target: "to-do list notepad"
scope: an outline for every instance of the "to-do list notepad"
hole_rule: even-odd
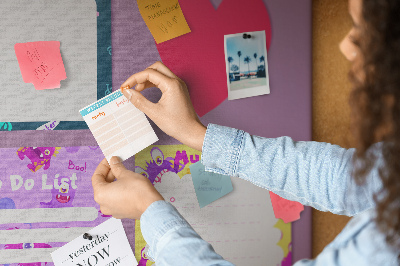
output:
[[[119,156],[123,161],[127,159],[158,140],[158,138],[152,128],[144,113],[139,110],[118,90],[114,92],[94,103],[80,110],[80,112],[100,147],[108,162],[112,156]]]

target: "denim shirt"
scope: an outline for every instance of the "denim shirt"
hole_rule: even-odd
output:
[[[375,214],[373,196],[382,186],[378,173],[378,165],[383,162],[379,155],[375,168],[370,172],[364,185],[358,186],[351,176],[354,149],[346,149],[326,143],[312,142],[297,142],[288,137],[272,138],[263,138],[250,135],[241,130],[210,124],[209,123],[203,144],[202,161],[208,171],[241,178],[277,194],[286,199],[299,202],[319,210],[350,216],[354,216],[339,235],[313,260],[306,259],[296,262],[294,266],[317,265],[325,266],[336,265],[371,265],[376,266],[397,265],[398,252],[385,243],[385,237],[378,229],[374,219]],[[171,204],[164,201],[158,201],[151,204],[141,217],[141,229],[143,236],[150,248],[147,255],[153,258],[158,266],[165,265],[233,265],[215,252],[210,244],[203,240]]]

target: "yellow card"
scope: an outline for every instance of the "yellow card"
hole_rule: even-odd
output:
[[[146,24],[153,36],[157,44],[161,43],[174,38],[185,34],[191,32],[183,14],[180,6],[178,0],[137,0],[139,10]]]

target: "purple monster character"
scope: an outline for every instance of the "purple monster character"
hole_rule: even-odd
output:
[[[153,147],[150,152],[151,157],[153,160],[149,162],[146,162],[147,166],[146,165],[146,170],[138,166],[135,167],[135,172],[141,174],[149,179],[152,183],[152,184],[161,182],[161,177],[167,172],[171,172],[178,173],[184,169],[186,165],[189,161],[187,154],[185,150],[181,151],[177,151],[174,158],[170,157],[164,158],[163,152],[157,147]],[[190,157],[190,162],[193,163],[199,161],[199,157],[197,154],[194,159],[192,155]]]
[[[50,162],[51,156],[56,156],[60,147],[20,147],[17,152],[17,154],[22,161],[26,155],[31,161],[31,164],[26,165],[32,172],[36,172],[38,170],[43,166],[44,166],[44,170],[47,170],[50,166]]]
[[[163,174],[170,171],[175,172],[172,161],[175,159],[170,157],[166,158],[165,159],[163,153],[159,148],[155,147],[151,149],[150,153],[153,160],[149,162],[146,162],[147,165],[146,170],[138,166],[135,167],[135,172],[147,177],[151,182],[153,184],[159,182],[161,182],[161,178]]]
[[[52,198],[50,202],[40,202],[41,207],[44,208],[52,208],[69,207],[73,207],[72,202],[74,198],[76,189],[72,189],[70,182],[71,182],[68,177],[61,177],[62,182],[61,183],[58,187],[56,187],[51,190],[52,196]]]

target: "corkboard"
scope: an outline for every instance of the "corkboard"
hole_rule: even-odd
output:
[[[313,119],[313,140],[317,141],[333,143],[348,148],[353,146],[349,136],[350,113],[349,100],[349,94],[351,90],[351,86],[348,80],[347,75],[350,65],[345,58],[340,52],[339,47],[340,42],[350,29],[352,24],[348,11],[348,0],[342,0],[332,1],[330,0],[313,0]],[[331,214],[313,210],[313,257],[316,257],[323,249],[328,244],[332,241],[348,222],[349,217]]]

